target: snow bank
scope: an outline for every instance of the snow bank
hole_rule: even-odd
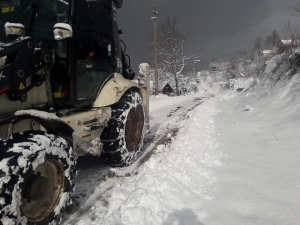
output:
[[[251,95],[241,95],[237,98],[219,103],[224,113],[216,115],[216,129],[220,134],[217,138],[221,149],[227,157],[222,158],[222,167],[217,167],[213,169],[218,182],[213,185],[217,188],[213,200],[204,202],[204,207],[209,215],[202,220],[203,224],[236,224],[251,225],[255,224],[290,225],[299,224],[300,218],[299,210],[300,206],[300,197],[299,193],[300,181],[300,169],[299,164],[300,154],[299,150],[300,98],[300,89],[299,74],[295,74],[291,79],[281,79],[274,85],[265,85],[256,87],[257,91]]]
[[[154,154],[145,164],[138,168],[135,175],[121,179],[113,188],[111,197],[109,199],[107,212],[103,213],[104,204],[99,201],[93,204],[91,212],[78,220],[78,224],[124,224],[128,225],[139,224],[173,224],[177,222],[184,224],[198,224],[206,214],[202,206],[202,200],[212,198],[212,193],[205,187],[216,180],[210,171],[212,167],[221,164],[220,159],[221,153],[217,150],[218,144],[215,138],[214,116],[218,111],[216,108],[217,99],[212,99],[204,103],[192,111],[187,116],[189,120],[183,120],[180,125],[182,127],[177,136],[170,145],[159,145]]]

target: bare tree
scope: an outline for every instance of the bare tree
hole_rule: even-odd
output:
[[[258,37],[255,41],[253,45],[253,47],[254,51],[258,51],[262,49],[262,41],[260,37]]]
[[[284,30],[283,31],[283,38],[286,40],[282,40],[282,43],[280,47],[279,45],[278,52],[279,53],[283,53],[282,57],[283,56],[288,58],[293,52],[295,48],[299,47],[300,43],[300,34],[298,26],[295,26],[290,23],[290,21],[289,20]]]
[[[294,6],[290,7],[289,8],[293,15],[295,16],[299,16],[300,14],[300,2],[298,1]]]
[[[270,48],[274,48],[278,47],[282,45],[281,39],[277,31],[275,30],[274,29],[270,35],[266,37],[265,44],[266,47]]]
[[[183,71],[186,65],[187,60],[191,59],[195,57],[195,55],[186,55],[184,51],[184,47],[185,39],[184,35],[177,29],[177,23],[176,19],[170,19],[169,16],[166,22],[159,24],[158,29],[158,62],[159,66],[162,70],[166,71],[165,75],[175,84],[176,90],[176,95],[179,95],[179,83],[178,85],[180,75]]]
[[[294,40],[300,39],[299,38],[299,32],[300,34],[298,26],[292,25],[289,20],[283,32],[283,35],[285,39]]]

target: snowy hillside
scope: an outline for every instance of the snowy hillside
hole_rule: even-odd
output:
[[[299,192],[300,182],[300,170],[299,166],[300,154],[299,149],[300,119],[299,115],[300,105],[299,94],[300,96],[299,75],[294,75],[291,80],[279,81],[274,88],[250,95],[244,94],[232,100],[220,102],[218,106],[222,112],[215,117],[216,130],[221,134],[217,138],[219,150],[227,156],[221,159],[222,166],[214,169],[214,175],[217,181],[214,186],[216,190],[214,199],[210,201],[205,201],[205,207],[209,215],[201,221],[206,224],[299,224],[300,216],[299,212],[300,200]]]

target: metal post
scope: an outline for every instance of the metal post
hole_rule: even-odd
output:
[[[153,5],[153,17],[151,18],[154,22],[154,58],[155,74],[155,95],[158,95],[158,77],[157,60],[157,34],[156,21],[158,17],[157,16],[158,12],[156,11],[156,7],[157,6]]]
[[[147,85],[146,83],[147,91],[146,108],[146,122],[147,130],[146,128],[147,133],[150,133],[150,117],[149,119],[150,113],[149,97],[150,95],[150,66],[148,65],[146,72],[146,79]]]
[[[195,64],[201,61],[202,60],[194,60],[194,69],[193,67],[194,71],[194,75],[196,81],[196,71]]]
[[[141,91],[143,95],[143,99],[145,110],[146,116],[145,114],[146,133],[148,133],[150,132],[149,115],[149,104],[150,86],[150,68],[149,64],[145,63],[141,63],[139,67],[139,76],[137,77],[138,81],[138,84],[142,87]]]

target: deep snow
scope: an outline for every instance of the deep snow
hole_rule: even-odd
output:
[[[283,79],[271,88],[265,88],[261,83],[254,92],[240,93],[233,91],[216,91],[207,87],[206,97],[215,96],[210,98],[203,98],[204,93],[176,98],[159,96],[151,99],[150,105],[152,136],[154,141],[165,132],[167,141],[160,144],[147,143],[147,147],[154,150],[143,165],[136,164],[128,168],[113,168],[106,167],[77,183],[80,190],[88,195],[79,203],[81,207],[68,217],[64,224],[78,224],[82,225],[97,224],[175,224],[185,225],[200,224],[299,224],[300,218],[300,177],[299,124],[300,96],[299,75],[295,75],[291,80]],[[200,103],[194,103],[201,98]]]
[[[222,159],[222,166],[214,169],[217,181],[215,186],[216,190],[213,201],[205,201],[204,205],[208,212],[208,217],[202,220],[204,224],[273,224],[284,225],[300,224],[300,197],[299,193],[300,183],[300,169],[299,165],[300,157],[299,147],[300,123],[299,110],[300,112],[299,85],[299,75],[295,75],[291,80],[283,80],[270,90],[259,88],[254,95],[242,95],[230,101],[224,101],[219,104],[219,108],[224,112],[215,117],[216,130],[221,134],[218,138],[219,149],[228,156]],[[251,107],[252,110],[248,111],[245,106]]]
[[[177,150],[170,154],[169,145],[175,133],[180,129],[179,133],[184,132],[180,128],[185,125],[188,117],[195,114],[194,108],[212,95],[206,91],[193,95],[183,96],[176,98],[171,98],[164,96],[160,96],[150,99],[150,116],[151,133],[145,138],[145,152],[139,161],[128,167],[119,169],[117,168],[112,169],[105,165],[101,166],[96,165],[104,162],[97,162],[92,166],[83,165],[81,169],[74,198],[74,202],[81,207],[67,219],[63,224],[98,224],[108,222],[106,218],[106,214],[108,210],[114,211],[112,207],[110,210],[107,206],[118,207],[118,197],[111,196],[117,193],[115,189],[125,182],[129,182],[133,179],[145,179],[145,175],[143,171],[149,170],[150,175],[153,179],[146,179],[143,185],[148,187],[150,184],[159,191],[159,186],[152,184],[153,182],[157,183],[169,174],[173,174],[172,170],[177,171],[177,177],[172,179],[179,182],[182,175],[172,161],[179,160],[179,164],[184,168],[184,162],[180,159],[182,142],[177,146]],[[216,148],[214,140],[209,140],[210,136],[209,133],[213,131],[213,124],[211,118],[215,112],[213,108],[207,106],[205,111],[208,110],[206,118],[198,116],[198,120],[206,121],[207,125],[203,134],[207,136],[207,140],[202,140],[202,146],[211,146],[211,148]],[[178,206],[175,199],[182,194],[178,191],[175,197],[171,195],[173,186],[166,186],[170,191],[168,200],[160,205],[169,208],[168,203],[173,200],[174,209],[181,208],[180,203]],[[199,186],[194,183],[192,177],[200,174],[203,179],[210,179],[205,169],[199,172],[195,171],[196,174],[191,174],[189,179],[196,189]],[[214,159],[210,159],[208,149],[204,149],[198,154],[205,154],[209,156],[201,163],[209,165],[219,162],[217,158],[213,163]],[[166,173],[160,175],[163,177],[154,177],[151,173],[159,175],[163,169],[155,170],[150,169],[158,166],[155,165],[166,166],[170,167]],[[132,185],[129,185],[127,193],[139,193]],[[192,160],[197,161],[197,159],[188,151],[186,152]],[[147,223],[152,224],[151,219],[146,221],[136,223],[139,224]],[[187,189],[188,184],[180,183],[183,185],[182,190]],[[203,130],[201,122],[198,129]],[[139,165],[146,159],[145,165]],[[147,160],[147,156],[152,154],[151,158]],[[165,163],[160,163],[164,159],[168,161]],[[169,211],[171,212],[172,207],[165,214],[166,217]],[[186,175],[189,171],[186,167]],[[167,181],[164,185],[170,185]],[[198,193],[202,196],[202,190]],[[163,221],[159,219],[157,224]],[[146,189],[142,187],[136,189]],[[155,194],[160,194],[157,190]],[[196,130],[193,134],[197,135]],[[153,210],[159,210],[154,207]],[[199,185],[203,186],[200,181]],[[135,198],[140,199],[137,195]],[[215,100],[211,104],[215,104]],[[193,144],[190,148],[194,148]],[[200,211],[202,207],[198,207]],[[198,164],[196,162],[192,165]],[[155,216],[154,212],[151,213]],[[191,131],[185,133],[187,134]]]

